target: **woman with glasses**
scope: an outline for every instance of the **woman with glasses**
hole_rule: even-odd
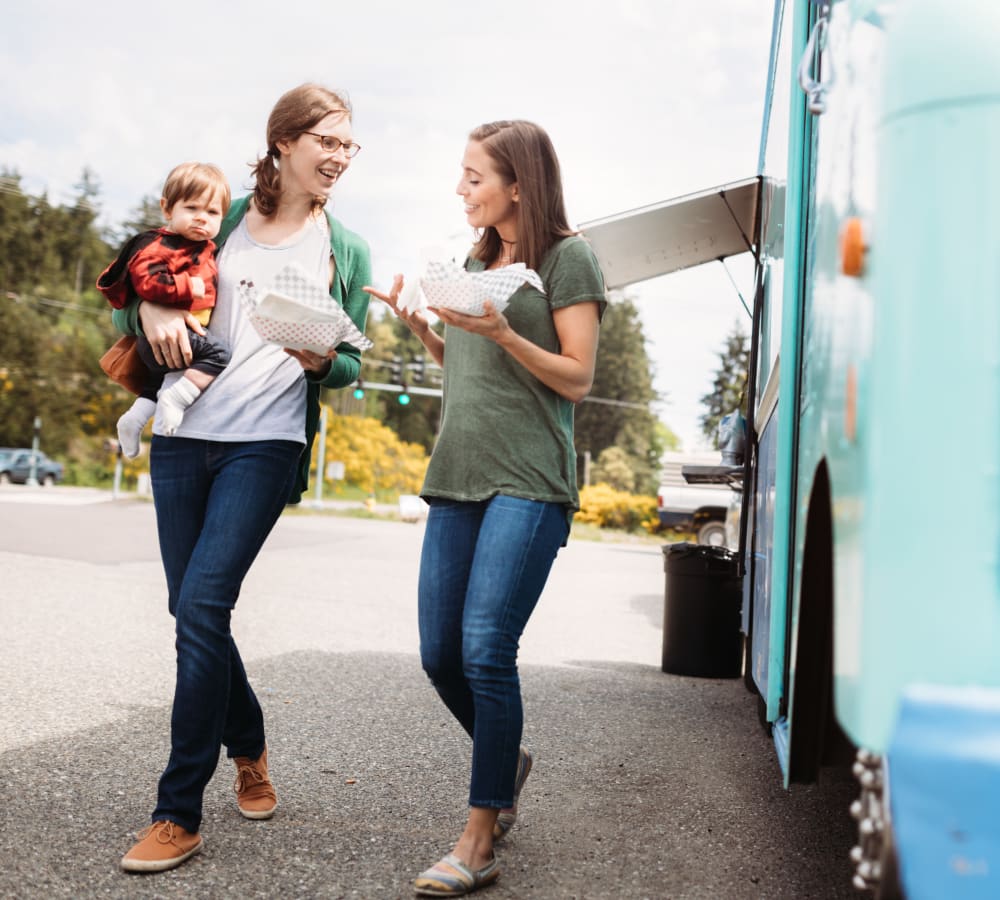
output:
[[[306,83],[280,97],[267,122],[267,152],[253,167],[254,191],[233,204],[217,237],[218,291],[210,331],[232,347],[231,362],[170,437],[165,436],[158,412],[151,445],[150,466],[160,546],[176,633],[177,670],[171,722],[171,749],[149,826],[121,861],[128,872],[159,872],[178,866],[201,849],[202,796],[224,745],[236,768],[236,806],[249,819],[270,819],[279,802],[269,775],[263,716],[230,630],[230,621],[243,579],[287,502],[297,502],[304,488],[319,411],[319,387],[343,388],[356,380],[360,370],[360,350],[346,343],[325,355],[285,349],[262,340],[246,317],[238,290],[244,280],[264,288],[285,265],[298,264],[328,291],[363,332],[370,298],[361,288],[371,280],[368,245],[324,211],[326,202],[360,148],[352,136],[351,106],[342,93]],[[147,303],[135,303],[115,313],[116,326],[127,333],[144,333],[158,361],[180,369],[191,359],[186,327],[204,331],[192,316]]]
[[[441,426],[421,495],[430,503],[419,574],[419,624],[422,665],[444,703],[473,740],[468,822],[451,852],[415,880],[418,895],[459,896],[496,881],[500,871],[493,847],[515,824],[519,794],[532,767],[532,755],[522,744],[522,704],[516,663],[519,639],[541,593],[558,549],[565,544],[578,499],[573,431],[574,406],[590,391],[605,297],[603,276],[592,250],[567,224],[558,160],[546,132],[528,121],[504,121],[483,125],[470,133],[457,190],[477,239],[464,265],[470,273],[521,262],[541,275],[544,293],[527,284],[514,293],[503,315],[489,304],[482,318],[434,308],[445,327],[443,336],[431,329],[425,315],[401,311],[397,303],[403,280],[398,275],[389,294],[370,291],[394,309],[445,371]]]

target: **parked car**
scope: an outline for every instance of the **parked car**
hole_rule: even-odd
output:
[[[31,475],[32,459],[33,451],[29,448],[0,448],[0,484],[26,484]],[[41,452],[37,450],[35,477],[40,485],[51,486],[61,481],[64,473],[62,464],[51,459]]]
[[[684,479],[680,470],[686,465],[719,465],[719,455],[697,455],[667,452],[662,458],[661,482],[658,493],[659,530],[693,534],[698,544],[734,547],[736,542],[731,533],[727,533],[727,521],[732,506],[737,510],[735,532],[738,537],[738,521],[739,497],[728,485],[690,485]]]

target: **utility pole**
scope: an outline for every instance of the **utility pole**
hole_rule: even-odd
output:
[[[37,465],[38,459],[40,431],[42,422],[39,416],[35,416],[33,423],[33,432],[32,449],[29,474],[26,484],[30,486],[38,486],[37,473]]]
[[[317,462],[315,492],[315,502],[316,506],[321,506],[323,497],[323,483],[325,463],[325,449],[328,421],[328,409],[326,405],[321,405],[320,431],[319,436],[319,444],[317,450]]]
[[[120,497],[121,485],[123,470],[123,453],[119,442],[115,441],[115,448],[116,459],[113,477],[112,498],[116,500]]]

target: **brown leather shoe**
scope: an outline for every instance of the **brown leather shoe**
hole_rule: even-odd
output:
[[[237,775],[234,787],[240,812],[246,818],[259,820],[272,818],[278,804],[277,795],[268,775],[267,762],[267,750],[266,745],[262,755],[255,761],[247,757],[237,757],[233,759],[237,769]]]
[[[179,825],[171,821],[157,821],[137,834],[138,841],[121,860],[121,868],[128,872],[142,873],[161,872],[177,867],[202,849],[203,841],[200,835],[196,833],[192,834]]]

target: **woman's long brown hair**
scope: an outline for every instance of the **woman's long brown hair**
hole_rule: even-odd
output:
[[[296,140],[302,133],[312,129],[329,114],[339,112],[351,118],[352,110],[346,94],[312,83],[305,83],[286,92],[276,103],[270,114],[267,125],[267,153],[250,166],[254,180],[254,205],[263,216],[269,217],[275,213],[279,205],[281,190],[278,142],[285,140]],[[326,204],[326,198],[318,197],[314,202],[314,209],[318,210]]]
[[[578,233],[569,225],[565,207],[559,162],[549,136],[540,126],[526,120],[503,120],[481,125],[470,133],[469,138],[482,144],[506,185],[518,185],[517,220],[517,243],[513,257],[536,271],[547,252],[557,240]],[[502,244],[495,227],[489,226],[479,236],[471,254],[489,266],[501,256]]]

